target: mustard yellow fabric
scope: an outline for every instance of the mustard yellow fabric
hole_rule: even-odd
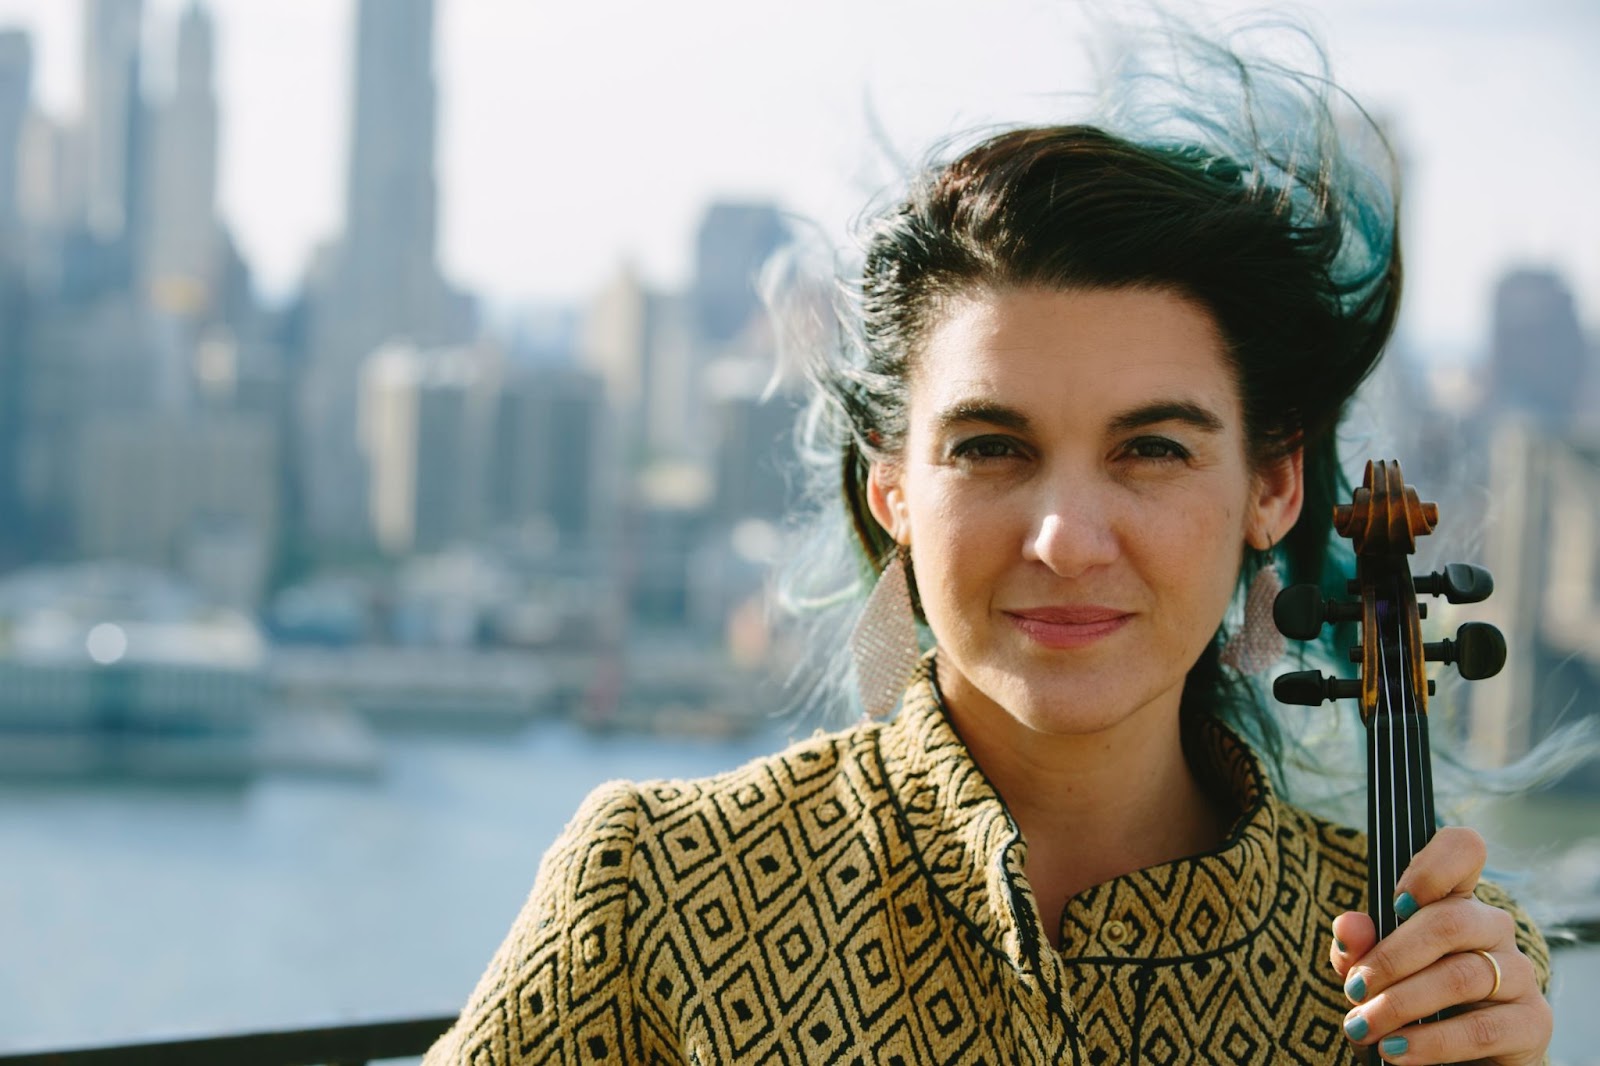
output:
[[[1027,1064],[1031,1063],[1350,1062],[1341,1028],[1347,1002],[1327,962],[1330,920],[1343,910],[1365,907],[1365,838],[1278,801],[1250,750],[1219,728],[1212,746],[1242,811],[1225,844],[1213,852],[1130,874],[1075,896],[1061,916],[1061,951],[1051,949],[1024,874],[1025,846],[1007,811],[948,723],[925,671],[894,720],[816,737],[729,773],[704,780],[609,784],[591,795],[545,858],[530,897],[455,1026],[430,1050],[425,1066],[547,1063]],[[1546,976],[1549,956],[1536,929],[1497,889],[1484,885],[1479,894],[1517,917],[1521,946]]]

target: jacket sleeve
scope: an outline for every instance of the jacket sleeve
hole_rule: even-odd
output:
[[[626,1060],[633,1024],[624,936],[632,857],[639,806],[636,790],[627,782],[613,782],[592,792],[543,859],[532,892],[454,1026],[432,1045],[423,1066],[514,1066]]]
[[[1516,928],[1515,937],[1518,948],[1529,958],[1535,969],[1540,991],[1548,996],[1551,974],[1549,950],[1545,939],[1535,923],[1504,889],[1491,882],[1479,882],[1473,893],[1480,900],[1505,911],[1513,918]]]

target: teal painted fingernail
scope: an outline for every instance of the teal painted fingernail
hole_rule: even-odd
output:
[[[1348,1037],[1353,1040],[1359,1040],[1364,1038],[1370,1029],[1368,1023],[1363,1017],[1356,1015],[1346,1019],[1344,1023],[1344,1029]]]
[[[1346,953],[1347,951],[1346,945],[1339,939],[1335,936],[1333,943],[1337,951],[1341,953]]]
[[[1353,1002],[1359,1002],[1366,996],[1366,984],[1363,976],[1359,971],[1350,975],[1345,984],[1344,990],[1348,998]]]
[[[1381,1053],[1386,1056],[1393,1056],[1403,1054],[1408,1050],[1408,1040],[1402,1036],[1395,1035],[1384,1038],[1380,1043]]]
[[[1409,892],[1403,892],[1395,899],[1394,910],[1398,918],[1403,921],[1414,915],[1420,907]]]

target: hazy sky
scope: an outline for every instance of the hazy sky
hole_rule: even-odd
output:
[[[499,302],[580,298],[597,288],[625,257],[661,285],[684,280],[698,216],[711,197],[772,198],[838,234],[892,172],[871,131],[875,120],[893,151],[914,159],[941,136],[992,122],[1073,120],[1082,112],[1069,93],[1089,87],[1080,4],[1037,0],[821,0],[784,4],[734,0],[568,0],[439,0],[441,252],[449,276]],[[1297,9],[1324,36],[1338,79],[1372,109],[1390,117],[1409,160],[1407,333],[1429,356],[1469,356],[1481,349],[1492,281],[1510,263],[1552,265],[1568,276],[1586,323],[1600,321],[1600,135],[1600,5],[1586,0],[1326,0]],[[352,0],[215,0],[222,121],[221,208],[266,289],[279,294],[296,283],[312,246],[340,227],[352,45]],[[53,116],[74,115],[79,105],[81,31],[76,0],[0,0],[0,25],[22,24],[35,30],[37,93]],[[182,0],[147,0],[151,48],[166,51]],[[1231,0],[1202,8],[1225,13],[1245,7]]]

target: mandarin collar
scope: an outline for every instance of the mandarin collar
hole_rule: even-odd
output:
[[[1254,935],[1269,919],[1280,893],[1280,847],[1297,847],[1295,840],[1279,840],[1279,805],[1253,751],[1232,732],[1219,723],[1206,726],[1205,748],[1231,789],[1238,813],[1227,838],[1214,850],[1143,869],[1092,887],[1069,900],[1061,915],[1061,961],[1149,962],[1174,961],[1227,950]],[[1026,845],[1006,806],[950,723],[937,686],[933,654],[923,660],[906,693],[899,713],[878,735],[883,772],[902,816],[906,835],[938,892],[984,942],[1023,969],[1046,964],[1053,953],[1040,935],[1040,911],[1025,878]]]

